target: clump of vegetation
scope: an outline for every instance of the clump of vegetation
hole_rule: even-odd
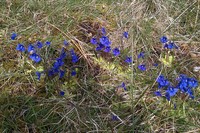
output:
[[[0,71],[1,75],[0,82],[0,122],[0,132],[160,132],[198,132],[200,123],[199,84],[199,40],[198,36],[199,26],[199,4],[196,0],[191,2],[185,1],[148,1],[144,0],[140,1],[110,1],[104,0],[99,2],[92,0],[85,1],[79,0],[75,1],[71,0],[67,1],[36,1],[32,0],[28,2],[18,1],[9,1],[1,2],[0,15]]]

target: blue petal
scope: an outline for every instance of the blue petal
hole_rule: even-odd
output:
[[[65,39],[63,43],[65,46],[68,46],[69,44]]]
[[[132,63],[132,57],[126,57],[125,62],[130,63]]]
[[[120,54],[120,50],[118,48],[114,48],[116,49],[113,49],[113,54],[114,56],[118,56]]]
[[[64,96],[65,94],[65,92],[64,91],[60,91],[60,96]]]
[[[162,43],[164,43],[168,42],[168,40],[166,36],[162,36],[160,39],[161,44]]]
[[[128,32],[124,32],[123,35],[125,38],[128,38],[129,35]]]
[[[90,43],[96,45],[97,43],[97,39],[95,38],[91,38]]]
[[[47,41],[44,43],[48,46],[50,46],[51,42]]]
[[[11,40],[15,40],[17,36],[17,34],[16,33],[12,33],[11,36]]]
[[[106,29],[103,27],[101,30],[102,34],[105,35],[106,35]]]
[[[156,91],[153,93],[157,96],[160,96],[161,98],[162,95],[160,91]]]
[[[72,70],[71,75],[71,76],[75,76],[76,75],[76,71],[74,70]]]

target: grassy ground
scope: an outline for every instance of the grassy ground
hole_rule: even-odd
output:
[[[195,99],[193,100],[179,93],[169,103],[164,97],[160,98],[155,96],[153,92],[157,90],[156,78],[162,73],[172,82],[178,75],[183,73],[200,80],[200,71],[194,72],[193,68],[200,65],[200,2],[197,0],[170,0],[166,1],[162,0],[104,0],[100,1],[94,0],[40,0],[42,1],[32,0],[25,1],[19,0],[1,0],[0,3],[0,112],[0,132],[6,133],[15,132],[120,132],[155,132],[160,133],[169,132],[186,133],[200,132],[200,91],[198,87],[195,91]],[[80,58],[77,66],[77,75],[71,78],[69,70],[62,81],[56,77],[52,78],[42,75],[40,82],[36,79],[35,72],[39,69],[48,69],[59,54],[65,39],[69,41],[71,49],[73,47]],[[20,54],[16,49],[17,43],[24,43],[26,47],[27,45],[38,40],[44,41],[48,40],[52,42],[51,48],[45,50],[40,54],[44,56],[44,61],[38,64],[32,63],[25,54]],[[93,46],[89,43],[92,36],[96,35],[101,27],[105,27],[112,42],[112,47],[120,47],[121,55],[115,58],[110,54],[95,51]],[[159,38],[165,35],[176,43],[181,48],[170,53],[162,48]],[[161,60],[162,56],[171,54],[175,57],[169,68]],[[134,63],[129,66],[122,60],[128,55],[133,57]],[[127,91],[115,91],[119,85],[124,81],[127,87]],[[147,67],[146,71],[142,72],[136,67],[141,63],[145,63]],[[19,36],[15,41],[10,40],[10,36],[12,32],[16,32]],[[121,36],[124,31],[129,31],[129,39],[122,39]],[[142,51],[146,52],[144,59],[137,59],[137,55]],[[66,70],[71,69],[72,65],[67,59]],[[58,96],[61,90],[65,92],[65,96]],[[154,67],[152,63],[158,63],[158,67]],[[173,107],[175,102],[176,108]]]

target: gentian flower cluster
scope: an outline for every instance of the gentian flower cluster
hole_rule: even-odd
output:
[[[109,46],[110,46],[111,43],[108,37],[106,36],[102,36],[99,40],[102,45],[106,47]]]
[[[158,88],[163,88],[169,86],[170,82],[162,75],[161,75],[157,78]]]
[[[41,61],[41,57],[37,54],[36,55],[36,50],[34,46],[30,44],[31,45],[29,45],[27,50],[30,55],[29,54],[30,59],[31,59],[35,62],[37,63]],[[20,51],[21,52],[25,52],[26,50],[25,46],[22,44],[18,44],[16,48],[16,50]]]
[[[101,31],[102,36],[98,38],[94,37],[90,39],[90,43],[94,45],[96,45],[96,51],[100,51],[102,50],[107,53],[108,53],[112,52],[113,56],[117,57],[118,56],[120,55],[120,49],[117,47],[116,47],[112,49],[111,46],[111,41],[110,41],[108,36],[106,36],[106,29],[104,28],[102,28]],[[129,64],[132,63],[132,57],[128,57],[128,55],[124,61]],[[124,32],[123,35],[124,38],[128,38],[129,34],[128,36],[128,32]]]
[[[111,41],[110,41],[108,36],[106,36],[106,29],[104,28],[101,29],[102,36],[98,39],[93,37],[94,38],[91,38],[90,42],[92,43],[90,44],[97,45],[96,47],[96,51],[98,51],[105,50],[103,51],[109,53],[111,51],[111,47],[110,44],[111,46]]]
[[[44,44],[40,41],[38,41],[34,44],[29,44],[26,52],[26,49],[24,45],[19,43],[16,47],[16,50],[22,52],[27,53],[29,54],[29,58],[35,62],[35,63],[39,63],[42,59],[38,53],[42,51],[41,50],[44,46],[48,47],[52,44],[51,43],[50,41],[46,41]],[[65,72],[66,71],[62,70],[62,66],[64,65],[64,61],[67,56],[66,50],[65,49],[69,44],[66,40],[62,43],[64,44],[60,54],[58,58],[56,58],[55,62],[54,62],[52,67],[48,70],[46,71],[48,74],[48,76],[52,76],[59,75],[59,79],[63,78],[65,74]],[[70,52],[71,58],[72,63],[77,63],[79,59],[79,58],[72,48],[69,52]],[[36,71],[35,73],[37,81],[38,80],[40,80],[41,76],[41,74],[45,71]],[[13,40],[16,39],[17,35],[18,34],[14,33],[11,35],[11,39]],[[76,75],[76,71],[77,70],[73,69],[71,71],[71,76],[75,76]]]
[[[190,98],[194,99],[193,90],[194,88],[198,87],[198,81],[194,78],[187,77],[186,75],[181,74],[178,79],[179,82],[177,86],[183,94],[184,93],[185,93],[189,95],[190,97]]]
[[[56,60],[53,65],[53,66],[48,72],[48,74],[49,76],[53,76],[57,74],[59,75],[59,79],[63,78],[65,74],[65,72],[66,71],[62,70],[62,66],[64,65],[64,60],[67,56],[66,50],[63,48],[62,49],[60,55]],[[74,51],[74,49],[72,49],[69,51],[70,53],[72,63],[76,63],[78,62],[78,58],[79,58]],[[76,75],[76,71],[74,68],[71,72],[71,76],[75,76]],[[69,45],[67,41],[64,41],[64,47],[68,46]]]
[[[54,63],[52,68],[49,70],[48,75],[51,76],[52,76],[59,73],[59,78],[62,78],[64,76],[65,72],[64,71],[60,69],[64,64],[64,59],[65,59],[67,55],[64,48],[62,48],[60,56],[58,57]]]
[[[175,96],[179,90],[183,93],[188,94],[190,98],[194,99],[193,90],[195,88],[198,86],[198,81],[194,78],[187,77],[186,75],[181,74],[178,79],[178,81],[179,81],[177,86],[172,86],[170,82],[162,75],[159,76],[156,81],[157,81],[159,90],[158,90],[153,93],[157,96],[161,96],[160,97],[162,96],[161,91],[162,89],[165,90],[165,96],[168,101],[170,101],[171,97]]]
[[[160,41],[163,45],[163,47],[170,50],[174,49],[178,49],[178,46],[173,42],[168,40],[166,36],[162,36],[160,39]]]

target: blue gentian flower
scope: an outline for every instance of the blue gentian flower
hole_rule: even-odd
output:
[[[170,82],[162,75],[161,75],[157,78],[158,88],[168,87],[170,84]]]
[[[63,46],[68,46],[69,44],[65,39],[63,43],[65,45]]]
[[[160,83],[159,81],[159,87],[157,88],[161,88],[166,87],[171,83],[166,79],[164,81],[163,79]]]
[[[140,52],[138,55],[138,60],[140,58],[144,58],[144,52]]]
[[[118,116],[114,115],[112,115],[112,120],[114,121],[118,121],[119,120]]]
[[[178,91],[178,89],[171,86],[170,85],[166,91],[166,93],[168,93],[170,97],[174,96]]]
[[[158,91],[160,90],[156,91],[153,93],[157,96],[162,97],[162,95],[160,91]]]
[[[159,82],[165,79],[164,75],[160,75],[157,79],[157,82]]]
[[[105,35],[106,35],[106,29],[103,27],[101,30],[102,34]]]
[[[17,36],[17,34],[16,33],[12,33],[11,36],[11,40],[15,40]]]
[[[28,51],[29,53],[32,52],[32,53],[35,52],[35,48],[31,43],[28,47]]]
[[[102,50],[105,46],[101,44],[100,44],[96,47],[96,51],[98,51]]]
[[[50,46],[51,42],[50,41],[46,41],[45,44],[48,46]]]
[[[65,92],[64,91],[60,91],[60,96],[64,96],[65,94]]]
[[[109,53],[111,51],[111,47],[109,46],[108,46],[104,49],[104,53],[105,52]]]
[[[180,88],[180,91],[184,93],[189,95],[190,98],[194,99],[193,89],[197,87],[198,86],[198,82],[195,78],[191,78],[186,75],[182,74],[176,79],[179,81],[177,86],[175,87],[173,87],[171,86],[169,81],[162,75],[160,75],[157,79],[157,83],[158,81],[159,88],[167,87],[167,89],[165,95],[166,98],[169,102],[172,96],[173,97],[178,91]],[[155,93],[156,95],[160,95],[159,93]]]
[[[25,48],[23,44],[18,44],[16,48],[16,50],[23,52],[25,52]]]
[[[74,63],[78,62],[78,56],[77,55],[73,55],[72,58],[72,63]]]
[[[171,49],[169,50],[173,49],[175,44],[172,42],[171,41],[168,45],[168,49]]]
[[[181,81],[182,80],[187,78],[188,77],[184,74],[180,74],[177,80]]]
[[[61,70],[60,69],[59,75],[59,79],[63,78],[65,74],[65,71]]]
[[[188,94],[191,99],[194,99],[193,91],[190,89],[188,89],[186,93]]]
[[[128,38],[129,35],[128,32],[124,32],[123,35],[125,38]]]
[[[37,80],[40,80],[41,74],[41,72],[36,71]]]
[[[102,36],[100,39],[100,43],[105,46],[110,46],[111,42],[110,42],[108,37],[106,36]]]
[[[168,40],[166,36],[162,36],[160,39],[160,42],[163,43],[163,44],[168,42]]]
[[[196,88],[198,85],[198,81],[194,78],[189,78],[188,85],[188,87],[192,88]]]
[[[78,62],[78,57],[74,51],[73,49],[70,50],[72,61],[72,63],[74,63]]]
[[[175,48],[175,44],[172,42],[168,43],[170,44],[166,44],[165,43],[164,48],[169,49],[170,49],[170,50]]]
[[[185,92],[187,92],[189,88],[188,85],[189,78],[188,77],[184,75],[180,75],[179,78],[180,81],[179,82],[177,87],[181,90],[181,92],[187,93]]]
[[[37,63],[41,61],[41,58],[38,54],[34,53],[30,55],[30,58]]]
[[[61,60],[65,59],[67,55],[66,52],[62,52],[59,57]]]
[[[141,71],[145,71],[146,69],[146,68],[145,64],[140,64],[142,65],[138,65],[138,67]]]
[[[64,63],[62,59],[58,58],[57,57],[56,61],[53,66],[53,69],[59,69],[62,65],[63,67]]]
[[[165,96],[168,101],[170,101],[170,97],[171,98],[169,94],[170,93],[166,93]]]
[[[123,82],[122,81],[121,87],[125,87],[125,83]]]
[[[38,41],[36,44],[36,45],[39,49],[43,47],[43,46],[42,42]]]
[[[189,88],[187,87],[187,83],[185,82],[181,82],[183,83],[179,83],[177,87],[178,88],[182,91],[180,92],[182,92],[186,93]]]
[[[154,63],[153,66],[157,67],[158,65],[158,63]]]
[[[90,43],[96,45],[97,43],[97,38],[91,38]]]
[[[71,76],[75,76],[76,75],[76,71],[74,70],[72,70],[71,75]]]
[[[189,96],[193,99],[194,98],[193,94],[192,89],[196,88],[198,85],[198,81],[194,78],[190,78],[185,75],[181,74],[178,79],[179,81],[178,86],[177,84],[177,89],[178,87],[181,91],[182,92],[189,94]]]
[[[126,57],[125,62],[128,63],[132,63],[132,57]]]
[[[127,90],[126,86],[124,82],[122,82],[121,87],[124,88],[125,92]]]
[[[118,56],[120,54],[120,50],[118,48],[114,48],[113,50],[113,54],[114,56]]]
[[[168,49],[168,44],[165,44],[163,48]]]
[[[164,45],[164,48],[171,50],[174,49],[178,49],[178,46],[177,46],[172,42],[169,43]]]
[[[59,59],[63,60],[64,59],[66,58],[67,54],[68,53],[66,53],[64,48],[62,48],[61,53],[59,57]]]

